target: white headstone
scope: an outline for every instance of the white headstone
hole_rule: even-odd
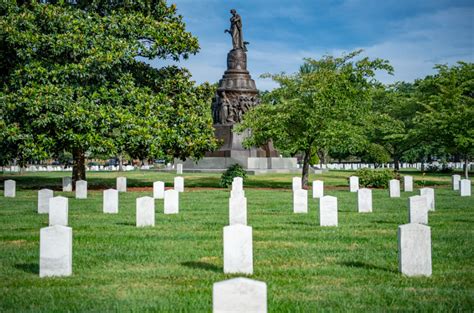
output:
[[[141,197],[136,199],[136,227],[155,226],[155,205],[153,197]]]
[[[420,191],[420,195],[422,196],[426,196],[428,205],[428,210],[431,211],[435,211],[435,200],[434,189],[432,188],[421,188]]]
[[[157,181],[153,183],[153,197],[156,199],[164,199],[165,185],[166,184],[162,181]]]
[[[237,224],[224,227],[224,273],[228,274],[237,273],[252,274],[253,270],[252,227],[240,224]]]
[[[13,180],[7,180],[5,181],[4,182],[4,197],[15,197],[16,195],[16,182]]]
[[[183,173],[183,164],[179,163],[179,165],[178,163],[176,167],[177,171],[177,175],[182,175]]]
[[[398,230],[399,258],[399,268],[400,272],[408,276],[431,276],[432,272],[431,247],[431,234],[430,227],[421,224],[413,223],[401,225]]]
[[[471,196],[471,181],[467,179],[462,179],[460,182],[460,195],[463,196]]]
[[[62,191],[65,192],[72,192],[73,188],[72,187],[72,181],[71,177],[63,177],[62,180]]]
[[[126,192],[127,190],[127,178],[125,177],[117,177],[116,180],[116,188],[118,192]]]
[[[409,197],[408,201],[409,211],[409,223],[429,224],[428,223],[428,202],[426,196],[411,196],[413,197]]]
[[[292,182],[292,189],[293,191],[302,189],[302,181],[301,177],[293,177]]]
[[[49,199],[49,225],[52,226],[57,225],[68,226],[68,198],[60,196],[56,196],[58,197],[53,197]]]
[[[308,194],[307,190],[302,189],[298,189],[293,191],[293,209],[294,213],[308,213],[308,198],[307,194]]]
[[[53,190],[47,189],[42,189],[38,191],[38,213],[49,213],[49,204],[50,198],[54,197],[53,196]]]
[[[230,196],[232,198],[238,198],[245,197],[245,191],[243,190],[233,190],[232,188]]]
[[[232,190],[237,191],[242,191],[243,189],[243,178],[241,177],[234,177],[233,179],[232,186]]]
[[[184,178],[182,177],[175,177],[174,180],[174,190],[178,191],[179,192],[184,192]]]
[[[118,190],[112,189],[108,189],[103,191],[103,213],[110,213],[115,214],[113,213],[118,213],[119,201],[119,194]]]
[[[40,277],[58,276],[68,276],[72,275],[72,228],[59,225],[48,227],[40,229],[40,251],[39,274]]]
[[[459,191],[460,186],[461,176],[456,174],[457,175],[452,175],[452,186],[453,190],[457,191],[458,189]]]
[[[358,212],[361,213],[365,213],[372,212],[372,189],[362,188],[358,190]]]
[[[400,181],[395,179],[393,179],[389,181],[389,192],[390,198],[400,197]]]
[[[349,177],[350,187],[350,192],[357,192],[359,188],[359,177],[355,176],[351,176]]]
[[[338,226],[338,213],[337,198],[332,196],[323,196],[320,200],[320,226]]]
[[[213,313],[267,313],[267,288],[266,283],[246,278],[239,277],[215,283],[213,284]]]
[[[166,190],[164,193],[164,214],[178,214],[179,212],[179,192],[175,190],[169,189],[171,190]]]
[[[229,225],[239,224],[246,225],[247,225],[247,199],[244,197],[233,197],[229,198]]]
[[[77,182],[76,180],[76,199],[86,199],[87,197],[87,181],[82,180],[78,180]]]
[[[314,180],[312,186],[313,194],[313,198],[320,198],[324,196],[324,182],[320,180]]]
[[[411,176],[404,176],[404,191],[407,192],[413,192],[413,177]]]

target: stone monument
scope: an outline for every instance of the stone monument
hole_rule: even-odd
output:
[[[190,160],[183,165],[187,169],[224,169],[233,164],[237,163],[249,170],[287,169],[297,169],[296,158],[280,158],[271,141],[261,147],[244,148],[242,144],[244,140],[248,135],[250,130],[240,133],[233,132],[235,125],[241,122],[246,112],[260,104],[259,94],[255,83],[247,69],[247,48],[248,42],[243,40],[242,19],[235,9],[231,9],[230,29],[224,31],[232,36],[232,48],[227,55],[227,69],[219,83],[212,105],[213,126],[215,130],[215,136],[223,143],[217,151],[206,153],[206,157],[196,163]]]

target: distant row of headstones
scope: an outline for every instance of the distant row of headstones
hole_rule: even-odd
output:
[[[53,197],[53,190],[43,189],[38,192],[38,213],[49,213],[49,226],[40,230],[40,277],[57,276],[68,276],[72,274],[72,228],[68,227],[68,199],[64,197]],[[398,235],[399,247],[399,271],[408,276],[431,276],[431,238],[430,227],[425,226],[428,222],[428,210],[434,210],[434,190],[430,188],[422,188],[419,196],[409,197],[409,224],[399,226]],[[236,177],[233,181],[229,201],[229,225],[223,228],[224,273],[253,275],[253,250],[252,227],[247,225],[247,203],[242,178]],[[236,312],[266,312],[267,304],[267,288],[265,283],[242,277],[215,283],[213,289],[213,302],[214,312],[234,310]],[[175,176],[174,190],[165,190],[163,182],[153,182],[153,197],[136,198],[136,227],[155,226],[155,199],[164,199],[164,214],[175,214],[179,212],[179,192],[184,192],[184,178]],[[320,226],[338,226],[337,205],[337,197],[324,196],[324,181],[313,181],[313,198],[320,198]],[[116,189],[103,190],[103,213],[118,213],[118,193],[127,191],[127,182],[125,177],[118,177]],[[359,187],[358,177],[352,176],[349,180],[349,191],[358,193],[358,212],[372,212],[372,190]],[[293,181],[293,213],[308,213],[308,191],[301,188],[301,178],[295,177]],[[76,198],[81,199],[87,198],[87,181],[76,181]],[[400,181],[393,179],[390,183],[390,197],[400,197]],[[464,195],[470,194],[470,181],[468,187],[457,177],[453,176],[453,189],[467,190]],[[404,182],[404,191],[413,191],[413,178],[405,175]],[[72,191],[72,183],[69,178],[63,178],[63,191]],[[5,195],[11,194],[12,182],[5,182]],[[170,203],[167,207],[167,198]]]
[[[424,163],[417,162],[419,163],[400,163],[400,168],[405,169],[412,168],[420,170],[424,167],[425,168],[429,167],[433,167],[441,169],[445,166],[449,167],[447,168],[462,170],[464,165],[463,163],[459,162],[454,162],[442,163],[438,162]],[[375,169],[375,164],[359,163],[327,163],[329,164],[314,165],[314,167],[323,169],[340,170],[356,170],[366,168]],[[381,168],[393,168],[395,167],[393,163],[388,163],[384,164],[381,164]],[[474,163],[470,162],[468,166],[469,170],[474,170]]]

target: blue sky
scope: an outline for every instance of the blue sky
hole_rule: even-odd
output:
[[[250,42],[248,54],[248,67],[260,90],[271,89],[276,86],[271,80],[258,78],[263,73],[296,72],[301,64],[304,57],[318,58],[325,54],[338,55],[358,49],[364,49],[364,55],[388,59],[395,68],[395,76],[379,74],[378,79],[386,83],[402,80],[412,81],[432,73],[434,64],[452,64],[460,60],[474,62],[474,1],[415,0],[409,1],[373,0],[182,0],[169,0],[168,3],[175,3],[189,30],[200,40],[201,52],[179,64],[189,69],[198,83],[206,81],[213,83],[219,80],[226,68],[226,55],[231,47],[230,35],[223,32],[229,27],[230,9],[235,8],[242,17],[243,25],[244,39]],[[159,66],[162,61],[155,60],[154,65]]]

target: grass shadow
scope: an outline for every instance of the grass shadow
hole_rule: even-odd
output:
[[[196,261],[187,261],[189,262],[185,262],[179,263],[182,265],[190,268],[197,269],[201,269],[216,272],[222,273],[223,271],[224,270],[220,267],[213,264],[204,262]]]
[[[39,274],[39,264],[35,263],[23,263],[19,264],[15,264],[14,267],[25,272],[35,274]]]
[[[119,222],[117,223],[116,224],[116,225],[125,226],[136,226],[136,224],[131,222]]]
[[[346,261],[344,262],[339,262],[338,264],[349,267],[352,267],[366,269],[372,269],[379,270],[391,273],[397,273],[399,272],[392,269],[371,264],[366,263],[358,261]]]
[[[377,221],[372,221],[373,223],[380,224],[394,224],[398,225],[398,223],[397,222],[389,221],[379,220],[375,220]]]

